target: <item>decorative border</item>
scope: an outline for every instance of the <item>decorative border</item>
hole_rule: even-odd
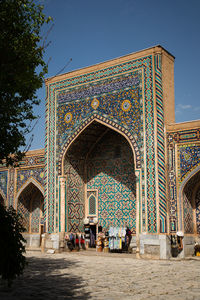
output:
[[[48,130],[48,122],[49,114],[48,107],[49,103],[48,99],[49,95],[49,89],[50,88],[46,87],[46,97],[45,102],[46,100],[45,107],[45,143],[45,151],[44,158],[45,156],[44,162],[45,160],[44,171],[44,207],[44,217],[45,227],[47,230],[47,223],[46,225],[48,218],[48,198],[47,183],[48,179],[47,176],[48,170],[47,166],[48,160],[48,146],[47,148],[48,142],[47,134]]]
[[[14,202],[14,197],[15,181],[15,169],[11,167],[10,169],[9,167],[9,172],[8,187],[8,207],[11,206],[13,206]]]
[[[165,151],[164,128],[164,120],[163,101],[162,80],[161,59],[161,55],[156,55],[155,58],[155,82],[156,98],[157,120],[157,140],[158,162],[158,176],[159,198],[159,205],[160,227],[160,232],[162,233],[166,233],[167,231],[167,214],[166,191],[166,185],[165,162]]]
[[[178,221],[179,223],[179,228],[182,228],[182,207],[180,195],[180,188],[185,180],[185,178],[182,182],[181,186],[179,181],[177,182],[178,175],[176,169],[179,170],[181,165],[176,160],[176,153],[175,146],[180,144],[181,145],[191,142],[195,143],[195,141],[200,141],[200,128],[196,129],[177,131],[167,133],[168,147],[169,180],[169,202],[170,206],[169,208],[170,228],[170,232],[173,233],[178,230]],[[195,171],[195,169],[186,174],[188,179],[191,173]],[[179,215],[177,210],[178,202],[179,201]],[[178,198],[177,194],[179,195],[179,200]]]

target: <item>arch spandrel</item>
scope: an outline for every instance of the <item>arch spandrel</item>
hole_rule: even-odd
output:
[[[82,123],[73,133],[65,144],[60,154],[58,162],[58,173],[59,175],[63,175],[64,169],[64,161],[66,153],[70,146],[85,129],[91,124],[95,121],[110,128],[124,136],[128,142],[133,152],[135,167],[136,165],[136,169],[140,169],[141,167],[141,157],[139,148],[135,139],[133,136],[127,129],[113,121],[109,120],[109,118],[104,117],[97,114],[94,114]]]
[[[180,186],[179,191],[179,198],[180,196],[180,192],[181,194],[185,186],[193,176],[195,176],[200,170],[200,162],[195,168],[189,171],[188,172],[185,177]]]

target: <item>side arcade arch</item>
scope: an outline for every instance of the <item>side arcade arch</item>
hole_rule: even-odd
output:
[[[43,223],[44,219],[43,213],[44,209],[44,191],[42,186],[33,178],[29,178],[25,183],[20,189],[17,194],[15,203],[17,211],[19,212],[22,217],[22,221],[27,233],[41,233],[44,222]]]
[[[185,234],[200,234],[200,166],[197,166],[193,171],[189,173],[187,177],[185,178],[180,187],[179,194],[179,226],[180,230],[184,230]]]

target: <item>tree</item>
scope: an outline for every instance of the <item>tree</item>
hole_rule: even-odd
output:
[[[0,221],[1,219],[0,234],[0,275],[2,279],[7,281],[9,287],[11,284],[13,279],[14,279],[22,273],[26,263],[26,260],[24,255],[25,251],[25,240],[22,235],[25,230],[22,225],[21,218],[16,212],[13,207],[6,209],[0,202]]]
[[[13,164],[13,162],[22,158],[23,154],[20,150],[20,147],[25,146],[25,135],[31,131],[27,126],[27,122],[35,119],[36,117],[33,112],[33,106],[40,103],[36,96],[36,92],[42,85],[44,76],[47,71],[47,65],[43,59],[45,47],[42,43],[41,28],[44,23],[48,23],[51,19],[49,16],[47,19],[43,12],[43,6],[35,4],[33,0],[0,0],[0,124],[1,132],[0,155],[0,164],[5,158],[7,165]]]

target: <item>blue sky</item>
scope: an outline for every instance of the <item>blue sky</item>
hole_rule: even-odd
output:
[[[45,15],[54,17],[53,27],[48,36],[47,41],[49,45],[46,50],[44,58],[47,62],[50,58],[48,77],[56,75],[67,63],[72,57],[72,60],[62,73],[85,67],[147,48],[160,44],[168,51],[175,56],[175,102],[176,122],[181,122],[200,119],[200,96],[199,92],[200,82],[200,62],[199,58],[200,40],[200,0],[83,0],[38,0],[38,2],[44,4],[45,8]],[[35,113],[41,116],[34,129],[34,137],[30,149],[38,149],[44,147],[45,131],[45,111],[44,107],[45,103],[45,89],[43,88],[38,91],[38,97],[42,100],[40,106],[35,109]],[[43,28],[44,35],[51,25]]]

